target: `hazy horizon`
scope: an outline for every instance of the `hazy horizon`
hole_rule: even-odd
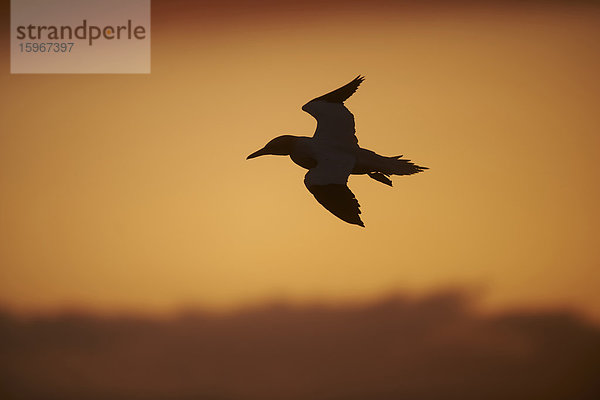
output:
[[[600,329],[567,310],[511,311],[486,316],[474,310],[475,302],[457,290],[438,292],[416,298],[399,295],[363,304],[295,306],[276,304],[250,308],[225,315],[192,310],[165,318],[132,315],[98,316],[75,312],[50,316],[22,317],[0,311],[0,352],[4,355],[0,367],[0,395],[6,399],[98,399],[249,400],[290,399],[341,400],[409,398],[415,400],[439,400],[454,397],[465,399],[495,399],[596,400],[600,394],[597,371],[600,366]]]

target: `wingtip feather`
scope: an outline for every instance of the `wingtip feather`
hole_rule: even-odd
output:
[[[316,101],[322,101],[334,103],[342,103],[355,93],[359,86],[365,80],[365,76],[359,75],[351,81],[345,85],[324,95],[323,95],[312,100],[309,103]]]

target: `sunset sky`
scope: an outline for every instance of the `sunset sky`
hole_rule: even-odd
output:
[[[9,74],[8,5],[3,1],[0,83],[0,307],[21,311],[47,311],[74,307],[109,312],[125,310],[160,313],[192,306],[221,310],[269,301],[338,303],[374,299],[396,291],[418,294],[445,287],[465,288],[479,294],[486,308],[571,306],[600,321],[600,167],[600,8],[592,2],[499,2],[430,3],[427,7],[390,2],[330,2],[324,9],[316,0],[283,5],[273,1],[205,3],[192,7],[182,1],[153,1],[151,75],[13,75]],[[350,177],[349,185],[361,203],[365,229],[345,224],[324,210],[302,184],[305,171],[282,157],[262,157],[248,162],[245,157],[279,134],[313,135],[316,122],[299,108],[307,101],[348,82],[360,73],[367,79],[345,105],[355,114],[359,144],[385,155],[402,155],[431,170],[410,177],[395,177],[393,189],[362,176]]]

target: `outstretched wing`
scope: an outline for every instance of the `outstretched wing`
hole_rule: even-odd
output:
[[[304,181],[307,188],[313,195],[319,203],[334,215],[346,222],[364,227],[364,225],[359,215],[361,213],[357,199],[347,185],[347,181],[355,162],[354,158],[349,156],[340,154],[334,157],[320,159],[317,166],[309,170],[305,177]]]
[[[360,84],[364,81],[364,77],[359,75],[353,80],[347,84],[331,92],[310,101],[303,106],[302,110],[313,116],[317,121],[317,127],[314,136],[315,139],[332,142],[346,146],[358,146],[358,140],[355,135],[355,127],[354,116],[343,104],[357,89]]]

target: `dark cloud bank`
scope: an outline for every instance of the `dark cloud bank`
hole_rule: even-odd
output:
[[[451,399],[600,399],[600,329],[567,311],[515,312],[484,316],[473,311],[469,300],[456,292],[432,295],[415,301],[399,296],[371,304],[334,307],[316,307],[266,306],[221,316],[200,312],[187,313],[168,319],[155,319],[144,317],[101,317],[82,314],[66,314],[50,317],[23,318],[6,313],[0,315],[0,399],[78,400],[129,399],[213,400],[296,399],[326,400]]]

